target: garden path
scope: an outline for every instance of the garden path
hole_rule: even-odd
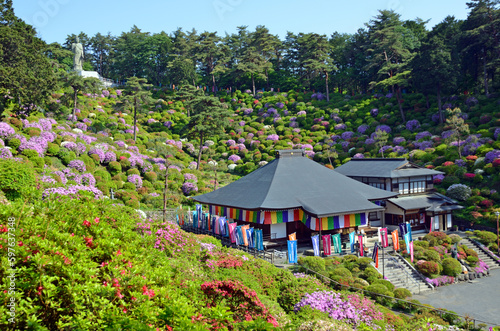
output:
[[[476,319],[489,322],[491,327],[495,325],[500,326],[500,269],[491,270],[490,276],[475,280],[471,282],[461,282],[457,284],[440,287],[433,291],[424,292],[420,295],[415,295],[411,298],[418,300],[423,303],[429,304],[437,308],[444,308],[461,315],[468,315]]]

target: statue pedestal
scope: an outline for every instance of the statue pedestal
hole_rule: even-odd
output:
[[[78,75],[82,76],[84,78],[95,78],[100,79],[104,87],[108,88],[109,87],[115,87],[116,85],[112,80],[104,78],[101,76],[100,76],[98,72],[94,71],[85,71],[81,70],[83,71],[76,71]]]

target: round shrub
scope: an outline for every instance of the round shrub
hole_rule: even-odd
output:
[[[461,273],[462,270],[460,262],[453,258],[449,257],[444,259],[443,260],[441,264],[442,264],[443,269],[442,273],[449,276],[454,277]]]
[[[440,256],[438,252],[434,250],[430,249],[426,249],[428,250],[425,250],[423,256],[424,254],[425,259],[428,261],[440,262]]]
[[[136,199],[130,199],[131,200],[127,200],[125,203],[126,206],[131,207],[135,209],[139,209],[140,208],[140,204],[138,200]]]
[[[151,171],[152,172],[146,172],[144,176],[144,178],[150,182],[155,182],[157,179],[157,175],[156,173]]]
[[[497,241],[497,235],[489,231],[484,231],[476,230],[475,232],[474,230],[474,235],[478,238],[480,242],[486,245],[488,245]]]
[[[122,171],[122,167],[120,163],[116,161],[113,161],[108,164],[108,169],[111,174],[113,176],[121,172]]]
[[[377,284],[381,284],[385,286],[389,291],[393,292],[395,287],[390,281],[383,279],[379,279],[375,281],[371,284],[373,285]]]
[[[39,156],[35,156],[29,159],[31,160],[29,161],[33,162],[34,166],[40,170],[42,169],[45,164],[45,160],[41,157]]]
[[[134,184],[137,190],[138,189],[142,187],[142,180],[140,176],[136,174],[132,174],[127,177],[127,181]]]
[[[352,273],[346,268],[344,267],[338,267],[336,268],[330,272],[331,277],[332,276],[337,275],[342,277],[343,278],[350,278],[352,277]]]
[[[429,276],[434,275],[438,275],[439,273],[439,265],[437,262],[431,261],[424,261],[416,265],[418,270],[425,275]]]
[[[467,185],[461,184],[452,184],[447,190],[447,195],[452,198],[457,200],[464,201],[466,200],[470,197],[471,193],[471,189]]]
[[[0,190],[3,191],[7,199],[12,200],[31,197],[33,192],[31,192],[36,186],[36,175],[32,168],[29,164],[10,159],[0,159]]]
[[[54,156],[59,152],[60,148],[57,144],[51,143],[49,143],[48,146],[47,153]]]
[[[451,240],[451,244],[455,244],[461,241],[462,239],[459,235],[455,234],[450,234],[449,237]]]
[[[398,299],[406,299],[412,297],[412,294],[408,289],[404,288],[398,288],[394,290],[394,297]]]
[[[372,292],[368,295],[377,302],[383,305],[387,305],[391,303],[393,300],[389,298],[378,296],[380,295],[376,295],[379,294],[393,298],[394,296],[393,292],[389,291],[384,285],[380,284],[372,284],[367,287],[366,290],[370,292]]]
[[[366,269],[373,261],[370,257],[359,257],[357,261],[359,268],[362,270]]]
[[[30,149],[26,149],[22,151],[21,154],[24,155],[30,159],[35,158],[33,157],[38,157],[39,155],[37,151]]]
[[[354,281],[354,285],[358,285],[358,287],[363,288],[367,287],[368,285],[369,287],[369,283],[365,280],[361,278],[355,278]]]
[[[136,190],[136,186],[132,183],[129,182],[125,182],[123,185],[123,189],[128,190]]]
[[[474,256],[468,256],[467,258],[467,262],[472,266],[476,265],[479,261],[479,258]]]
[[[111,180],[111,176],[108,171],[102,170],[97,170],[94,172],[94,176],[97,177],[101,177],[101,178],[103,182],[109,181]]]
[[[369,281],[370,278],[379,279],[383,276],[372,266],[370,266],[366,268],[360,276],[360,277]]]
[[[12,149],[17,150],[19,147],[21,143],[21,141],[17,138],[13,138],[8,141],[7,146],[11,147]]]
[[[127,172],[127,174],[128,176],[133,175],[140,175],[140,171],[138,169],[134,168],[130,169]]]
[[[316,272],[324,272],[326,269],[326,264],[324,259],[320,257],[314,256],[303,256],[305,257],[300,257],[298,260],[299,265],[303,266]]]
[[[421,241],[415,241],[414,244],[415,246],[419,246],[424,248],[428,248],[429,246],[429,242],[424,240],[419,240]]]

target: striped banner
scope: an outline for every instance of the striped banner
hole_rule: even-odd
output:
[[[316,218],[309,215],[301,209],[294,209],[279,211],[254,211],[235,208],[223,207],[210,204],[208,209],[210,214],[224,217],[251,223],[264,224],[268,225],[300,221],[304,223],[307,227],[314,231],[339,229],[367,225],[367,220],[366,213],[351,214],[347,214],[322,218]]]

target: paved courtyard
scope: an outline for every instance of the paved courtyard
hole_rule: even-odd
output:
[[[461,315],[468,315],[476,319],[488,322],[488,326],[500,326],[500,269],[493,269],[489,277],[474,280],[472,283],[463,282],[438,288],[434,291],[429,291],[425,292],[421,295],[414,295],[412,299],[416,299],[423,303],[429,304],[437,308],[445,308]]]

